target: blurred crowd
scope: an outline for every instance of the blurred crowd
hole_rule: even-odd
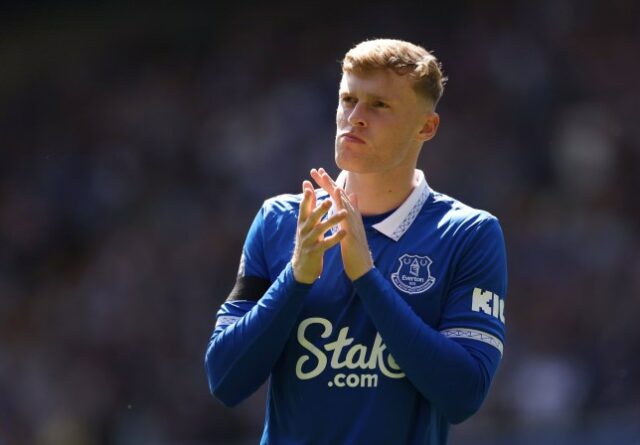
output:
[[[275,194],[298,191],[310,168],[323,166],[334,174],[333,145],[340,57],[353,45],[368,37],[397,37],[417,42],[436,52],[450,80],[439,108],[442,119],[439,135],[425,146],[419,163],[432,187],[499,216],[507,240],[510,280],[506,314],[508,334],[505,355],[487,402],[474,418],[453,430],[452,444],[638,444],[640,409],[640,127],[636,122],[640,91],[640,4],[632,1],[560,0],[437,3],[403,7],[386,2],[351,3],[331,0],[299,10],[267,2],[262,6],[182,4],[131,7],[123,3],[29,3],[0,13],[0,445],[255,444],[263,421],[264,390],[234,409],[226,409],[209,395],[203,365],[203,353],[215,322],[215,312],[233,285],[244,235],[262,201]]]

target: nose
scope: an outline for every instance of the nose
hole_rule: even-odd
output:
[[[366,120],[364,116],[365,112],[363,104],[359,102],[352,108],[351,112],[348,117],[348,121],[351,126],[356,127],[366,127],[367,125]]]

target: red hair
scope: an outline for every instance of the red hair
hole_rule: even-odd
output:
[[[441,64],[434,55],[422,47],[402,40],[386,39],[376,39],[362,42],[357,45],[347,52],[342,63],[342,72],[347,73],[364,73],[381,69],[389,69],[400,75],[408,75],[414,79],[414,90],[423,97],[430,101],[435,107],[442,96],[447,78],[443,76]]]

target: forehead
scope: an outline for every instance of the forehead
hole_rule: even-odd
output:
[[[340,84],[340,93],[347,93],[357,95],[371,96],[390,97],[398,99],[415,100],[416,94],[413,88],[413,81],[407,76],[401,76],[396,74],[390,70],[374,70],[374,71],[362,73],[344,72]]]

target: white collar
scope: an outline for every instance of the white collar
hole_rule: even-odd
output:
[[[414,176],[418,182],[408,197],[396,210],[383,220],[371,226],[381,233],[397,242],[409,228],[416,218],[430,194],[430,189],[425,178],[424,173],[420,170],[416,168]],[[347,177],[347,171],[342,171],[336,179],[336,184],[341,187],[344,187]]]

